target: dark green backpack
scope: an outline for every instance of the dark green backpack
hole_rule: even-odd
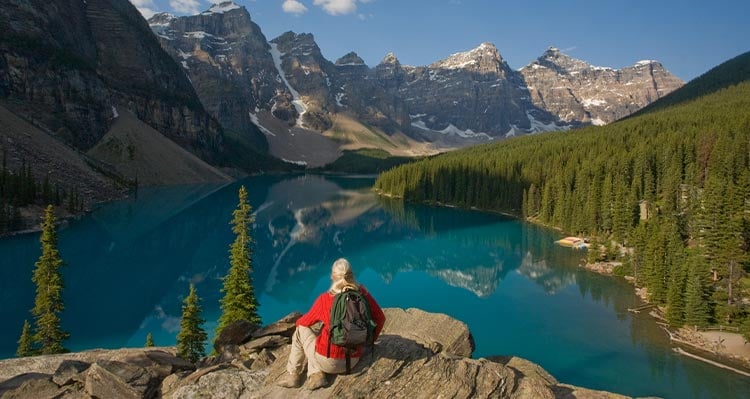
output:
[[[372,318],[367,298],[358,290],[347,290],[335,295],[330,316],[328,352],[326,357],[330,357],[330,347],[332,343],[346,349],[346,373],[350,374],[350,353],[363,345],[373,346],[376,323]]]

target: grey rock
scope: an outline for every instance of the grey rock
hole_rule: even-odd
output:
[[[405,309],[395,308],[388,308],[384,310],[386,321],[382,334],[393,335],[411,339],[436,353],[465,357],[471,357],[475,347],[473,338],[466,324],[444,314],[426,312],[415,308]]]
[[[5,392],[16,390],[24,384],[30,381],[40,380],[44,380],[51,381],[51,375],[49,374],[34,372],[27,372],[12,377],[0,382],[0,397],[2,397]]]
[[[45,378],[35,378],[26,380],[18,387],[12,390],[6,391],[2,396],[3,399],[44,399],[57,397],[57,395],[60,389],[58,385],[52,382],[49,377]]]
[[[252,333],[252,338],[258,338],[270,335],[277,335],[289,337],[293,334],[296,328],[295,322],[303,315],[298,312],[293,312],[276,322],[258,329]]]
[[[214,341],[214,350],[219,353],[223,352],[223,347],[229,345],[241,345],[249,341],[253,335],[253,333],[260,328],[256,325],[244,320],[239,320],[226,326],[216,338]]]
[[[272,336],[266,336],[255,339],[245,344],[240,347],[240,352],[243,353],[257,352],[261,349],[268,348],[276,348],[290,343],[291,339],[288,337],[274,335]]]
[[[266,372],[262,371],[251,372],[232,367],[211,372],[202,376],[192,384],[182,386],[163,397],[167,399],[194,398],[234,398],[238,399],[253,398],[261,398],[258,394],[266,376]]]
[[[64,386],[73,382],[75,376],[84,371],[90,366],[90,363],[76,360],[64,360],[56,370],[51,378],[53,382],[60,386]]]
[[[86,384],[88,392],[95,396],[98,396],[88,389],[91,379],[95,380],[98,378],[106,378],[111,381],[110,375],[116,377],[134,391],[138,393],[140,397],[149,398],[155,395],[160,383],[158,376],[145,368],[133,364],[111,360],[99,360],[94,364],[98,367],[94,372],[93,378],[91,370],[87,375]],[[102,389],[98,385],[96,389]],[[103,372],[103,370],[109,373],[109,374]]]
[[[94,397],[105,398],[140,399],[144,397],[142,393],[132,387],[120,377],[111,372],[97,363],[95,363],[88,370],[85,383],[85,389],[86,393]]]

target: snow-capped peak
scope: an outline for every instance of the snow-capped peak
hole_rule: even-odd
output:
[[[150,19],[149,17],[148,22],[151,27],[168,26],[171,21],[177,18],[175,15],[165,12],[155,13]]]
[[[655,60],[641,60],[634,64],[634,66],[646,66],[655,63],[659,62]]]
[[[494,44],[485,41],[475,48],[468,51],[455,53],[451,55],[447,58],[436,62],[430,65],[431,68],[450,69],[460,69],[472,66],[478,66],[481,60],[488,59],[498,63],[503,61],[502,57]]]
[[[400,62],[393,52],[388,52],[382,60],[381,59],[381,64],[396,64]]]
[[[214,4],[206,11],[202,13],[202,15],[217,14],[222,14],[228,11],[241,8],[241,6],[237,4],[232,1],[226,1]]]

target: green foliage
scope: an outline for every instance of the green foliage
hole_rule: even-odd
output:
[[[230,248],[230,267],[228,273],[223,279],[223,290],[224,296],[221,300],[221,307],[222,313],[219,320],[215,335],[217,337],[226,326],[236,321],[243,320],[260,325],[261,320],[257,313],[258,305],[255,295],[251,277],[252,269],[252,256],[250,246],[252,242],[250,231],[255,220],[252,214],[252,208],[249,203],[246,189],[243,185],[239,191],[239,202],[237,208],[233,211],[232,230],[236,237]]]
[[[740,330],[746,342],[750,342],[750,317],[745,319],[743,323],[741,325]]]
[[[59,269],[64,264],[57,250],[57,237],[55,225],[54,207],[50,204],[45,210],[44,218],[42,223],[41,246],[42,253],[38,261],[36,262],[32,280],[36,285],[35,307],[31,310],[35,320],[35,329],[34,340],[39,346],[39,354],[51,354],[68,352],[62,345],[63,341],[68,338],[69,334],[61,329],[59,314],[65,309],[62,297],[63,281]]]
[[[716,319],[736,321],[745,316],[740,305],[750,294],[740,283],[750,269],[750,155],[750,82],[744,82],[692,101],[621,121],[607,126],[516,138],[448,153],[400,166],[380,174],[374,188],[390,196],[431,203],[442,203],[515,213],[578,235],[600,236],[606,242],[613,240],[634,249],[628,262],[638,285],[647,288],[653,302],[673,306],[669,321],[678,326],[683,318],[690,325],[701,325]],[[640,205],[649,211],[649,220],[639,220]],[[709,278],[711,269],[717,272],[716,282]],[[697,264],[692,268],[682,268],[687,264]],[[599,256],[590,252],[591,261]]]
[[[26,357],[34,355],[35,353],[33,342],[33,336],[31,330],[31,324],[26,319],[23,326],[22,333],[18,342],[18,347],[16,353],[16,357]]]
[[[17,230],[21,227],[20,208],[35,204],[45,206],[51,204],[59,206],[67,194],[56,184],[52,184],[46,176],[41,185],[32,173],[31,166],[24,161],[17,170],[11,170],[7,165],[7,156],[3,150],[3,158],[0,170],[0,234]]]
[[[414,160],[415,158],[394,156],[383,150],[379,149],[361,149],[350,151],[345,149],[341,157],[319,169],[319,170],[329,172],[356,173],[366,174],[379,173],[399,165],[407,163]]]
[[[204,348],[207,335],[201,326],[205,320],[201,318],[202,309],[200,303],[201,299],[198,296],[194,285],[190,283],[190,289],[189,294],[185,299],[183,303],[180,330],[177,336],[177,352],[179,356],[193,363],[197,361],[206,354]]]
[[[684,311],[685,323],[689,326],[705,327],[708,323],[710,312],[704,280],[705,269],[698,258],[694,257],[688,265],[688,273],[685,288]]]
[[[723,63],[707,72],[666,96],[658,100],[634,114],[634,116],[656,111],[687,101],[703,96],[745,81],[750,80],[750,52],[747,52]]]
[[[155,345],[155,341],[154,343],[153,337],[151,332],[149,332],[146,337],[145,345],[143,346],[148,347],[154,347]]]

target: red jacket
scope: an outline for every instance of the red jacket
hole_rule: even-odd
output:
[[[334,296],[328,292],[324,292],[315,301],[309,311],[297,320],[296,325],[308,327],[320,321],[323,321],[323,326],[316,340],[316,353],[326,356],[328,352],[329,329],[330,321],[330,314]],[[366,298],[369,304],[371,315],[377,326],[374,333],[374,338],[377,339],[384,325],[385,320],[385,316],[382,310],[374,299],[364,287],[360,286],[360,290]],[[345,358],[345,348],[331,344],[330,351],[330,358],[334,358],[341,359]],[[350,357],[360,357],[362,349],[360,346]]]

